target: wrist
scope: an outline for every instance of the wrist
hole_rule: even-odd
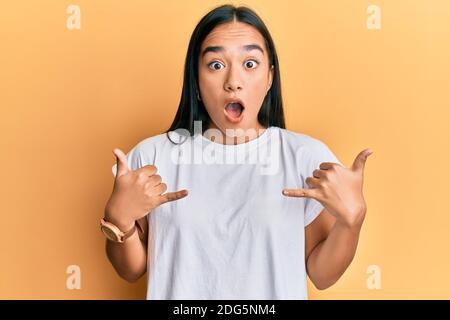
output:
[[[123,232],[125,233],[133,228],[135,224],[135,221],[131,220],[127,220],[122,217],[119,217],[112,214],[108,212],[105,212],[104,219],[104,220],[113,224]]]
[[[352,214],[352,219],[347,219],[339,218],[336,220],[336,224],[351,231],[358,232],[361,230],[365,217],[365,211],[362,211],[357,214],[353,215]]]

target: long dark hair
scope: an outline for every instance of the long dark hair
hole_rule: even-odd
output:
[[[205,15],[198,23],[191,36],[185,61],[182,93],[178,109],[172,124],[166,133],[180,129],[184,129],[194,136],[194,121],[201,121],[202,127],[202,131],[206,130],[210,118],[202,101],[197,99],[198,85],[198,61],[201,45],[208,34],[218,25],[233,21],[235,19],[239,22],[246,23],[256,28],[264,38],[269,57],[269,66],[274,65],[274,73],[271,87],[264,100],[258,115],[258,121],[265,127],[273,126],[285,128],[285,124],[282,99],[279,66],[278,58],[272,38],[267,28],[262,20],[254,11],[247,7],[243,6],[237,7],[228,4],[217,7]]]

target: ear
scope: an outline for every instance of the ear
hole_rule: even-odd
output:
[[[270,89],[272,85],[274,71],[274,67],[272,64],[271,67],[269,71],[269,81],[267,91],[267,93],[266,91],[267,94]]]

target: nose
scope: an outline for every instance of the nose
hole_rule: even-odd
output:
[[[230,67],[226,80],[224,84],[224,89],[227,91],[238,91],[242,90],[242,81],[238,71],[237,68]]]

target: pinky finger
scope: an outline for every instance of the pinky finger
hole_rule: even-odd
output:
[[[284,189],[282,190],[282,194],[288,197],[293,197],[312,198],[318,200],[319,196],[317,193],[316,189],[310,189]]]

